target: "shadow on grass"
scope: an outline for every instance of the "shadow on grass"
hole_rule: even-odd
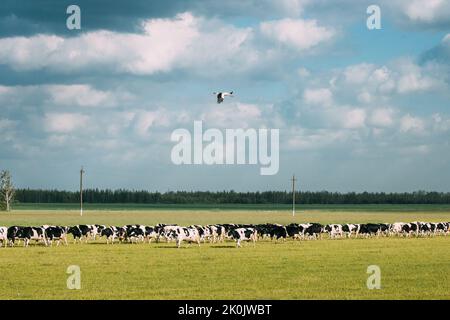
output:
[[[235,249],[236,247],[236,245],[220,245],[218,246],[212,246],[209,248],[218,249]]]

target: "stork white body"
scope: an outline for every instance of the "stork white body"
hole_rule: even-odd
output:
[[[217,103],[219,104],[223,102],[225,97],[228,96],[233,97],[233,91],[229,91],[231,92],[215,92],[212,94],[216,95],[217,99]]]

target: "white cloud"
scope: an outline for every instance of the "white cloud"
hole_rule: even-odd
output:
[[[398,92],[402,94],[418,91],[423,91],[435,88],[439,85],[439,80],[425,74],[421,67],[409,61],[402,61],[399,65],[400,70],[399,73],[397,88]]]
[[[425,124],[423,120],[417,117],[412,116],[409,114],[407,114],[400,119],[400,131],[406,133],[410,132],[412,133],[421,134],[423,133],[425,128]]]
[[[345,112],[343,118],[343,127],[349,129],[356,129],[361,128],[365,126],[366,113],[365,110],[358,108],[354,109],[352,109]]]
[[[326,129],[308,130],[300,128],[301,129],[294,129],[289,132],[289,138],[286,143],[286,147],[289,149],[298,150],[310,150],[321,149],[327,147],[334,146],[345,143],[351,140],[356,139],[355,133],[348,130],[334,130]]]
[[[160,109],[152,111],[146,111],[142,110],[135,112],[133,119],[134,123],[135,132],[142,137],[147,137],[150,133],[150,129],[154,127],[161,126],[167,126],[171,123],[170,121],[171,117],[168,111],[164,109]]]
[[[357,102],[369,105],[384,104],[396,96],[434,91],[448,91],[448,85],[446,79],[448,75],[445,68],[438,64],[434,63],[430,63],[421,65],[416,63],[409,58],[401,58],[393,61],[386,65],[379,65],[363,63],[349,66],[345,68],[333,70],[326,79],[316,78],[312,78],[311,81],[319,82],[325,84],[331,77],[333,85],[333,92],[336,101],[343,97],[347,99],[352,95]]]
[[[214,108],[209,109],[209,110],[201,115],[201,119],[204,120],[206,125],[210,126],[216,126],[222,128],[247,128],[253,125],[257,126],[261,124],[262,118],[262,112],[260,108],[256,105],[237,102],[222,107]]]
[[[93,67],[109,66],[115,70],[136,73],[151,73],[168,70],[193,41],[198,36],[197,23],[196,19],[188,12],[177,16],[173,19],[152,19],[143,23],[143,34],[124,34],[107,31],[99,31],[84,33],[77,37],[64,38],[52,35],[40,35],[29,37],[16,37],[0,39],[0,63],[10,64],[17,70],[35,70],[43,68],[66,72]]]
[[[343,72],[344,77],[347,82],[354,84],[359,84],[367,82],[368,79],[374,69],[374,65],[370,64],[362,63],[364,64],[359,64],[350,66],[346,68]]]
[[[28,37],[12,37],[0,39],[0,64],[6,64],[19,71],[45,69],[56,72],[66,73],[98,70],[112,72],[140,74],[152,74],[170,71],[176,69],[188,69],[204,75],[217,74],[223,72],[237,73],[267,63],[280,56],[280,51],[270,50],[260,45],[260,30],[249,27],[239,28],[216,19],[207,19],[185,12],[170,18],[150,19],[142,22],[142,33],[121,33],[103,30],[83,33],[75,37],[64,37],[53,35],[36,35]],[[332,32],[328,29],[318,26],[315,21],[290,20],[286,22],[270,22],[265,26],[268,32],[274,28],[283,28],[285,23],[292,24],[293,30],[305,32],[290,40],[291,35],[282,36],[289,42],[293,40],[294,47],[309,48],[331,37]]]
[[[52,85],[46,86],[46,88],[50,94],[50,98],[53,103],[57,105],[70,106],[76,105],[85,107],[106,106],[110,106],[114,105],[118,102],[114,94],[110,92],[103,91],[97,90],[88,85],[79,84],[81,85]]]
[[[370,124],[377,127],[389,127],[393,125],[394,121],[393,117],[394,113],[395,112],[391,109],[385,108],[381,108],[373,110],[370,116]]]
[[[6,95],[12,92],[12,91],[11,87],[0,85],[0,98],[2,95]]]
[[[450,131],[450,118],[445,116],[438,113],[436,113],[431,116],[432,122],[433,127],[435,131],[440,132],[445,132]]]
[[[358,94],[358,101],[359,101],[366,104],[370,103],[373,99],[372,95],[367,91],[366,90]]]
[[[450,2],[447,0],[379,0],[379,4],[382,9],[382,14],[389,15],[392,21],[401,25],[406,28],[415,28],[419,27],[422,28],[430,27],[436,30],[448,30],[450,11]]]
[[[113,91],[98,90],[90,85],[84,84],[62,85],[37,85],[15,86],[0,86],[0,101],[9,106],[14,105],[21,106],[29,104],[32,100],[33,105],[39,102],[47,106],[66,107],[113,107],[132,100],[133,95],[121,89],[117,89]]]
[[[447,6],[448,9],[448,4],[446,0],[411,0],[409,1],[405,1],[405,13],[410,19],[414,21],[414,20],[426,22],[430,22],[434,20],[441,15],[441,11]]]
[[[307,0],[279,0],[275,1],[270,1],[277,6],[278,10],[280,10],[284,15],[297,16],[301,14],[304,8],[304,5],[309,1]],[[262,0],[258,0],[258,5],[261,1]]]
[[[444,44],[446,44],[450,45],[450,33],[446,34],[442,40],[443,45]]]
[[[286,19],[264,22],[260,26],[261,33],[266,37],[279,43],[293,48],[300,51],[307,50],[331,39],[336,33],[333,29],[325,27],[319,26],[316,20],[307,20],[286,18]]]
[[[45,130],[49,132],[64,133],[69,133],[81,128],[86,127],[89,121],[89,117],[85,115],[73,113],[50,113],[45,115],[44,122],[44,126]]]
[[[311,74],[311,72],[306,68],[302,67],[297,70],[297,74],[302,78],[306,78],[310,76]]]
[[[382,83],[386,81],[390,78],[390,70],[385,66],[384,66],[377,68],[372,74],[372,78],[375,82],[380,83]]]
[[[332,104],[333,100],[333,95],[330,89],[326,88],[319,88],[317,89],[306,89],[303,94],[303,98],[305,102],[309,104],[325,106],[329,106]]]

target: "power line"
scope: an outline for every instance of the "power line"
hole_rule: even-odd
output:
[[[295,182],[298,180],[294,177],[296,176],[294,174],[291,179],[292,183],[292,215],[295,216]]]
[[[80,172],[80,216],[84,215],[83,214],[83,175],[85,171],[84,170],[82,165]]]

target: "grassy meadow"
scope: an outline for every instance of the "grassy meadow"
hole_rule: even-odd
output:
[[[174,243],[130,244],[106,245],[102,239],[91,243],[56,247],[37,245],[0,249],[0,299],[450,299],[450,235],[428,238],[382,238],[276,242],[262,241],[236,249],[233,242],[184,246],[176,250]],[[257,223],[274,222],[278,223],[305,222],[336,223],[351,222],[440,221],[450,221],[450,208],[443,206],[379,206],[378,210],[373,206],[327,206],[301,207],[294,218],[286,208],[272,210],[264,207],[246,209],[238,207],[223,208],[191,207],[187,208],[107,206],[88,207],[82,218],[74,207],[29,206],[11,212],[0,214],[0,226],[56,224],[64,225],[97,223],[110,225],[172,223],[181,225],[223,223]],[[81,290],[69,290],[66,286],[68,265],[79,265],[81,270]],[[378,265],[381,270],[381,289],[368,290],[366,285],[368,265]]]

